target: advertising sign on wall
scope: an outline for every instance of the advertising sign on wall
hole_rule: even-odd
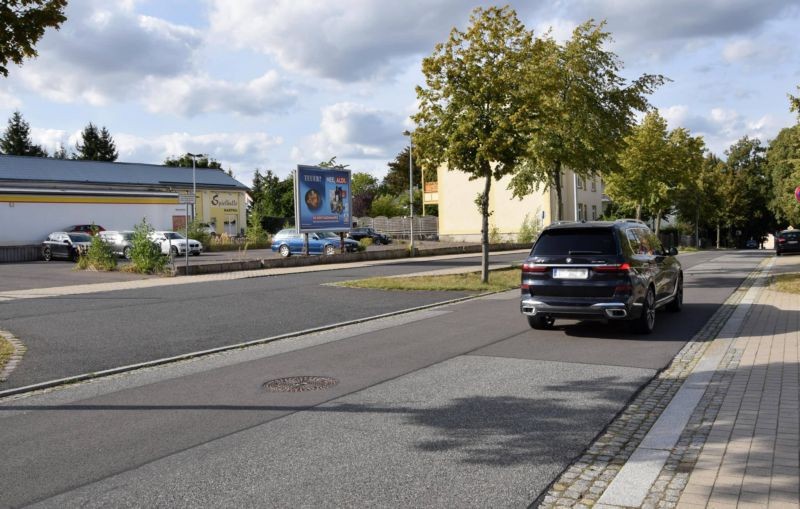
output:
[[[350,230],[352,222],[351,189],[351,170],[339,169],[329,169],[317,167],[298,165],[295,181],[295,207],[298,226],[300,232],[320,231],[328,231],[341,232]]]

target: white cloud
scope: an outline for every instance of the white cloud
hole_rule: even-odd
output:
[[[262,76],[246,83],[237,83],[212,79],[206,75],[186,75],[164,80],[150,79],[146,86],[148,90],[144,101],[148,110],[155,113],[168,112],[184,116],[191,116],[201,113],[216,112],[231,112],[251,116],[269,112],[284,112],[296,101],[296,93],[285,89],[284,85],[275,71],[270,71]]]
[[[405,142],[402,133],[404,126],[404,118],[400,115],[392,112],[374,109],[356,103],[337,103],[323,109],[319,132],[310,137],[306,147],[295,147],[294,155],[306,154],[317,160],[325,160],[333,156],[343,159],[388,159],[394,155],[393,151],[398,150]]]
[[[187,72],[192,66],[192,58],[202,42],[202,33],[196,29],[172,24],[152,17],[136,15],[129,6],[92,0],[70,2],[66,12],[67,20],[59,31],[48,31],[38,46],[39,57],[28,62],[20,69],[19,76],[26,87],[58,102],[84,101],[92,105],[101,106],[116,100],[136,96],[142,80],[155,77],[167,78]]]
[[[235,2],[212,0],[211,27],[215,39],[228,42],[235,47],[252,49],[274,57],[284,68],[344,82],[368,81],[374,78],[402,72],[405,68],[398,66],[398,61],[411,55],[431,53],[435,43],[445,40],[452,26],[464,24],[472,7],[459,0],[408,0],[404,2],[387,2],[380,0],[356,0],[349,2],[320,2],[316,0],[275,0],[267,3],[257,0],[239,0]]]
[[[0,109],[19,109],[22,105],[22,101],[13,95],[9,92],[0,89]]]
[[[759,54],[759,50],[752,40],[748,39],[738,39],[727,44],[723,50],[723,57],[728,62],[733,62],[750,59]]]

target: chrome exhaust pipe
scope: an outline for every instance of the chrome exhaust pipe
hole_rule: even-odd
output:
[[[605,312],[608,318],[625,318],[627,315],[627,311],[623,309],[606,309]]]

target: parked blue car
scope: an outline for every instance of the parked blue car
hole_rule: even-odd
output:
[[[287,257],[293,254],[304,254],[304,234],[298,233],[293,229],[284,229],[275,234],[271,247],[272,251],[277,252],[283,257]],[[309,245],[309,254],[320,255],[318,254],[332,255],[340,251],[340,239],[338,234],[331,232],[317,231],[308,233]],[[350,239],[345,239],[345,250],[348,252],[354,252],[358,250],[358,243]]]

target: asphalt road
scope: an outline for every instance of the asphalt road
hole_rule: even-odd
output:
[[[686,305],[680,316],[660,312],[653,336],[632,336],[620,328],[564,322],[551,331],[532,331],[518,312],[516,291],[190,362],[156,368],[36,396],[0,402],[0,506],[20,506],[38,502],[41,507],[208,506],[405,506],[416,507],[447,506],[515,507],[528,505],[616,414],[635,391],[671,359],[764,255],[756,252],[695,254],[685,257]],[[90,312],[61,299],[42,299],[24,304],[58,308],[21,321],[42,322],[77,314],[76,320],[126,306],[92,295]],[[268,380],[293,375],[317,375],[335,378],[339,383],[325,390],[293,393],[267,393],[261,385]],[[224,291],[214,285],[170,295],[169,304],[205,309],[205,302],[225,302],[242,289],[240,280]],[[307,324],[306,309],[293,302],[283,308],[291,323]],[[256,280],[270,288],[247,290],[263,297],[280,293],[279,277]],[[348,275],[337,272],[298,280],[309,286]],[[348,300],[342,293],[324,301],[337,309]],[[368,269],[418,271],[420,266]],[[194,312],[194,321],[215,320]],[[157,310],[145,302],[138,313]],[[0,305],[5,312],[21,301]]]

